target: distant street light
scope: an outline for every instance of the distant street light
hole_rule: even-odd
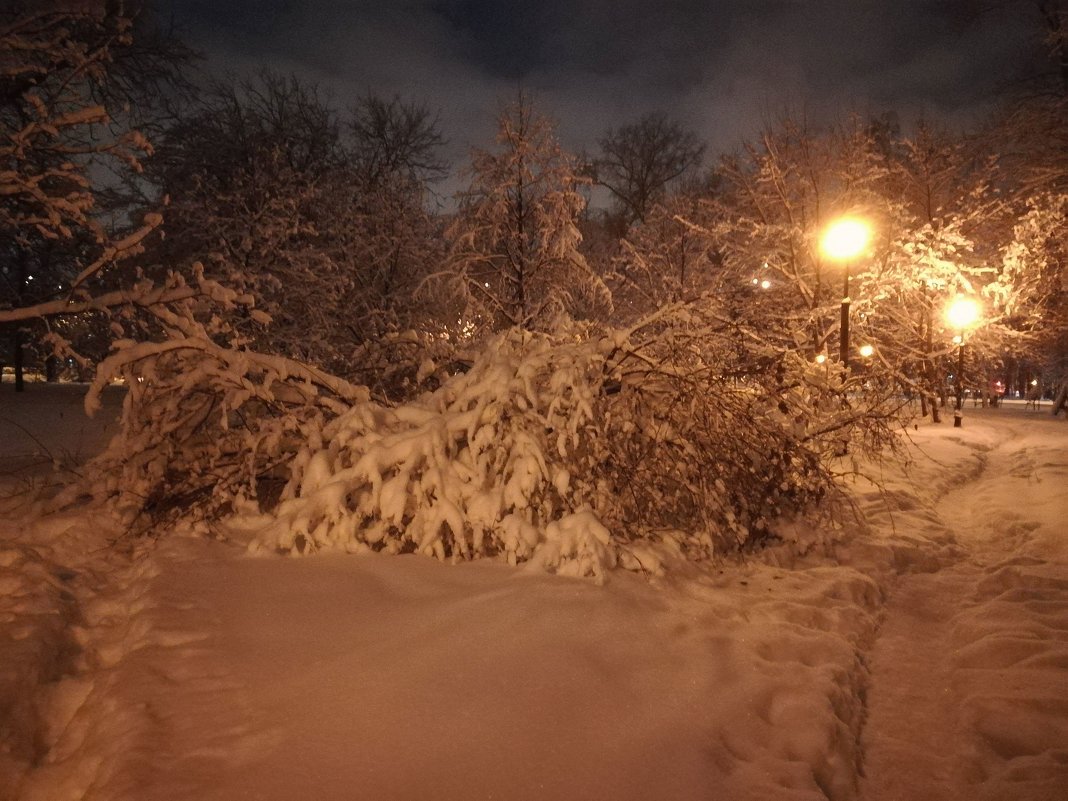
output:
[[[866,249],[871,236],[871,228],[865,221],[852,217],[844,217],[835,221],[826,230],[820,242],[821,251],[829,258],[842,263],[844,276],[841,306],[840,339],[840,360],[847,371],[849,366],[849,321],[850,299],[849,291],[850,263]]]
[[[964,296],[958,296],[946,307],[946,318],[950,325],[959,332],[955,340],[958,344],[958,362],[956,374],[956,406],[954,414],[954,427],[961,427],[963,414],[963,382],[965,329],[971,327],[978,321],[980,314],[980,308],[978,303],[975,299]]]
[[[874,353],[874,348],[871,344],[867,344],[860,347],[858,352],[862,357],[866,359],[872,357]]]
[[[827,355],[825,353],[821,353],[816,355],[814,360],[817,365],[823,366],[824,370],[824,374],[826,377],[829,373],[829,368]]]

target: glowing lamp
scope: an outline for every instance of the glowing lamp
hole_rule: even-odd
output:
[[[957,296],[947,307],[945,312],[946,320],[951,326],[959,331],[958,335],[952,340],[958,345],[958,364],[955,378],[956,384],[956,407],[954,413],[954,427],[961,427],[963,414],[963,396],[964,392],[963,379],[965,364],[964,356],[965,346],[964,330],[975,324],[980,315],[980,307],[977,301],[972,298],[964,296]]]
[[[824,254],[835,260],[849,260],[861,254],[867,246],[871,236],[870,226],[862,220],[847,216],[836,221],[827,228],[821,240],[821,249]]]
[[[978,303],[973,298],[958,296],[949,305],[946,310],[946,319],[952,327],[961,330],[970,327],[979,319],[980,308]]]

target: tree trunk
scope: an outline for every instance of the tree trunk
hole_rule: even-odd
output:
[[[924,285],[924,293],[925,309],[923,323],[923,356],[922,367],[924,392],[930,392],[928,398],[931,410],[932,423],[941,423],[940,405],[935,393],[935,386],[936,370],[931,356],[932,348],[932,337],[930,315],[930,310],[926,306],[926,285]]]
[[[16,327],[14,331],[13,340],[13,364],[15,384],[15,392],[24,392],[24,364],[23,333],[20,327]]]

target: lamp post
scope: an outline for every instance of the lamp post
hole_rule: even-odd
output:
[[[870,226],[862,220],[852,217],[844,217],[833,222],[825,231],[820,244],[821,251],[830,258],[843,264],[843,285],[841,307],[840,336],[840,360],[847,372],[849,368],[849,316],[851,299],[849,294],[850,262],[864,250],[869,242],[871,233]]]
[[[980,310],[977,301],[972,298],[964,296],[958,296],[946,307],[946,318],[950,325],[958,330],[958,362],[956,374],[956,405],[954,413],[954,427],[961,427],[963,414],[963,382],[964,360],[964,339],[965,329],[975,324],[979,317]]]

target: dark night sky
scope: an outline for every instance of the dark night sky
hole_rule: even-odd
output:
[[[350,0],[161,0],[160,6],[184,32],[184,39],[209,57],[208,70],[245,74],[265,65],[315,81],[343,108],[348,98],[368,90],[418,100],[439,111],[451,162],[462,166],[472,145],[489,144],[500,103],[514,97],[518,85],[533,92],[538,108],[557,120],[562,141],[573,150],[596,150],[596,140],[607,128],[632,122],[648,111],[663,111],[693,129],[716,151],[730,150],[787,107],[818,121],[853,110],[865,114],[894,109],[904,123],[921,115],[963,126],[1020,72],[1041,34],[1034,3],[955,0],[580,0]]]

